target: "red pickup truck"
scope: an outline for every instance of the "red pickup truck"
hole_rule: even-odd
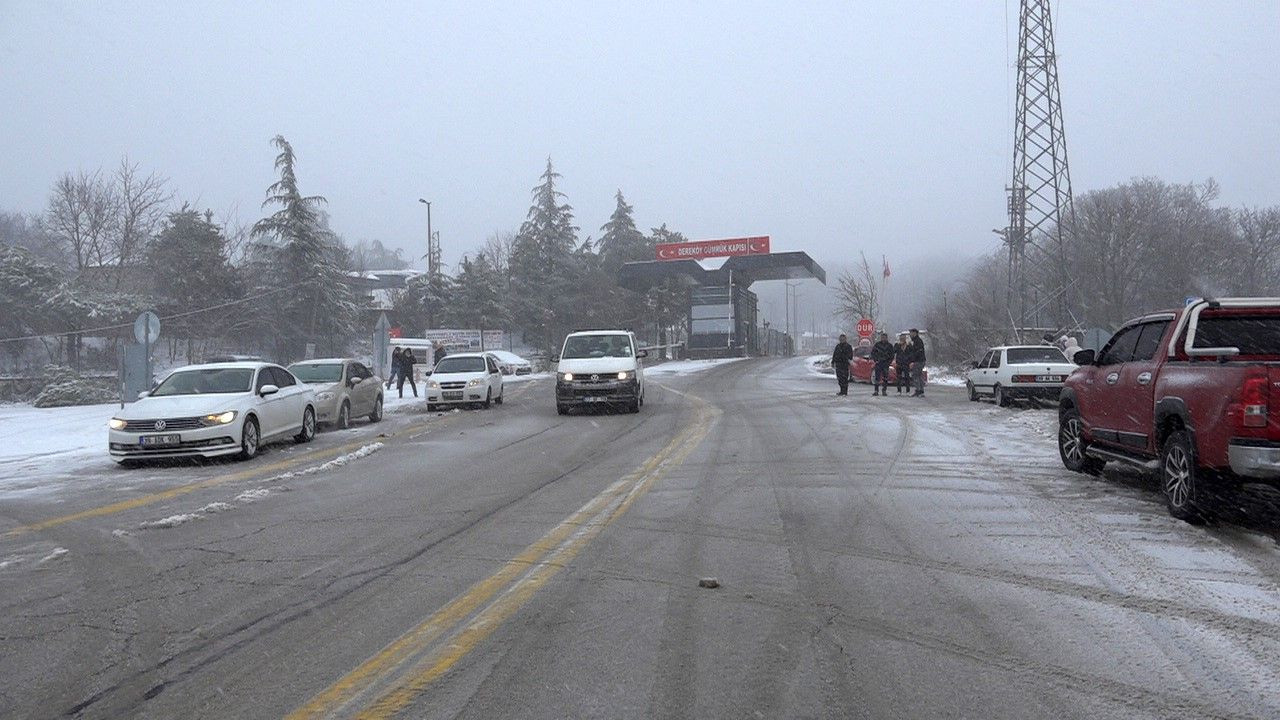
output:
[[[1170,514],[1191,523],[1205,519],[1204,500],[1210,493],[1253,481],[1280,487],[1280,298],[1226,298],[1195,301],[1183,309],[1149,314],[1125,323],[1096,355],[1092,350],[1080,351],[1073,360],[1081,367],[1068,377],[1061,395],[1058,442],[1063,465],[1074,471],[1098,475],[1107,461],[1121,461],[1158,473]]]

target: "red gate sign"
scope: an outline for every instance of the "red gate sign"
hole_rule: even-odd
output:
[[[753,237],[716,240],[658,244],[656,248],[656,260],[673,260],[700,259],[761,254],[768,254],[770,250],[770,236]]]
[[[857,324],[857,332],[860,338],[870,338],[874,332],[874,323],[869,318],[861,318]]]

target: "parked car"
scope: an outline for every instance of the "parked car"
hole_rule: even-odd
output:
[[[1196,301],[1181,309],[1146,315],[1125,323],[1099,352],[1084,350],[1075,355],[1080,368],[1069,377],[1061,395],[1058,441],[1062,462],[1071,470],[1098,475],[1107,461],[1121,461],[1159,474],[1168,510],[1177,518],[1193,522],[1205,517],[1204,499],[1248,481],[1280,487],[1280,299],[1231,298]]]
[[[966,387],[970,401],[977,401],[983,396],[991,396],[997,405],[1003,407],[1015,400],[1033,399],[1057,401],[1065,380],[1077,367],[1056,347],[1048,345],[1034,346],[1003,346],[990,348],[966,375]]]
[[[204,364],[245,362],[267,362],[264,358],[253,355],[231,354],[214,354],[203,360]]]
[[[530,361],[512,352],[501,350],[488,351],[497,359],[500,367],[504,375],[527,375],[532,373],[532,365]]]
[[[316,392],[315,403],[318,422],[342,429],[349,428],[353,417],[367,417],[372,422],[378,422],[382,419],[384,398],[382,379],[372,373],[362,362],[349,358],[335,358],[299,362],[289,366],[289,370],[302,382],[311,385]]]
[[[874,363],[871,359],[871,346],[859,345],[854,348],[854,357],[850,364],[850,380],[856,383],[871,384],[874,379]],[[897,373],[896,364],[891,364],[888,373],[888,385],[897,385]],[[929,375],[927,367],[924,371],[924,378],[927,384]]]
[[[315,393],[283,368],[269,363],[243,362],[194,365],[175,370],[150,392],[143,394],[109,421],[109,453],[114,460],[124,463],[145,459],[190,456],[210,457],[237,454],[246,459],[255,456],[263,445],[278,438],[293,437],[299,443],[312,441],[316,431]]]
[[[642,359],[647,357],[647,350],[640,349],[632,332],[607,330],[570,333],[566,338],[559,356],[553,359],[557,364],[556,400],[558,413],[564,415],[575,406],[598,405],[620,405],[633,413],[638,413],[643,405],[645,386]]]
[[[459,353],[446,356],[437,363],[431,376],[426,382],[426,393],[428,411],[450,405],[477,405],[488,408],[492,402],[501,405],[504,400],[503,376],[496,359],[491,353]]]

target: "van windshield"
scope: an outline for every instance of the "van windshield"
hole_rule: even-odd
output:
[[[618,358],[629,358],[633,356],[630,339],[625,335],[587,335],[568,337],[561,355],[562,359],[583,359],[609,357]]]

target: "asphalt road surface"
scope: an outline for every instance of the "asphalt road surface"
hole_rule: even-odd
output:
[[[502,408],[442,415],[410,414],[322,437],[313,447],[278,447],[252,463],[180,463],[134,471],[106,469],[60,493],[0,504],[0,718],[391,718],[1280,718],[1280,551],[1265,494],[1240,520],[1198,528],[1169,519],[1149,480],[1124,476],[1093,479],[1063,471],[1054,450],[1052,411],[1006,410],[965,401],[958,390],[932,389],[925,398],[872,398],[864,385],[837,399],[832,380],[811,376],[799,360],[752,360],[652,381],[642,414],[556,415],[548,380],[520,386]]]

